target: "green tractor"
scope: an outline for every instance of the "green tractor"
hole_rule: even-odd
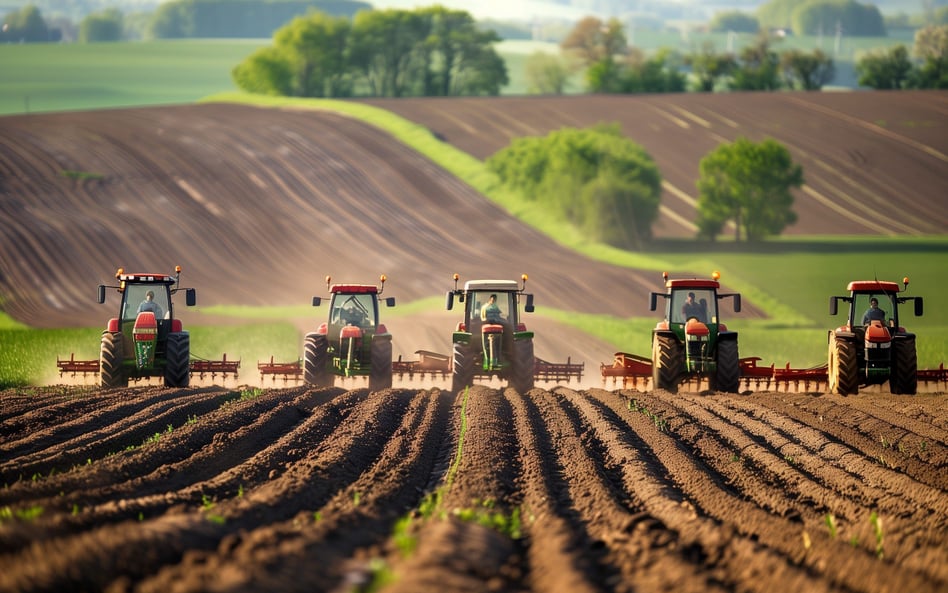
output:
[[[915,317],[923,314],[923,298],[899,296],[900,291],[906,289],[910,279],[906,277],[901,288],[897,282],[877,281],[853,281],[848,284],[849,296],[830,296],[830,315],[837,315],[839,301],[849,303],[849,314],[846,324],[828,332],[828,357],[827,376],[829,392],[841,395],[857,394],[860,386],[888,383],[892,394],[915,394],[917,390],[917,363],[916,336],[900,325],[899,306],[913,300]]]
[[[741,372],[738,351],[738,333],[731,331],[719,320],[718,301],[727,298],[733,298],[734,312],[741,312],[740,294],[720,294],[719,273],[715,271],[710,279],[683,279],[669,280],[667,272],[663,276],[666,293],[651,293],[650,310],[656,310],[658,296],[666,300],[665,317],[652,332],[652,368],[653,388],[676,392],[680,383],[687,379],[707,377],[711,390],[736,393],[739,389]]]
[[[134,273],[130,274],[119,268],[116,274],[119,286],[98,285],[98,304],[106,302],[106,288],[116,288],[121,295],[119,317],[110,319],[101,339],[99,370],[101,387],[126,387],[129,380],[162,375],[166,387],[188,387],[190,380],[190,334],[183,329],[181,321],[175,318],[171,297],[179,290],[185,290],[187,306],[195,305],[197,292],[192,288],[182,289],[178,287],[181,268],[177,265],[174,275]]]
[[[392,387],[392,336],[379,320],[379,302],[383,302],[389,307],[395,307],[395,297],[380,299],[387,278],[382,274],[379,286],[359,284],[331,284],[331,277],[325,278],[331,297],[329,312],[329,321],[321,324],[316,331],[306,334],[304,343],[303,379],[305,383],[321,387],[333,386],[335,376],[347,377],[368,376],[370,390],[375,391]],[[322,299],[317,296],[313,298],[313,306],[320,306]]]
[[[459,275],[454,274],[455,288],[446,294],[446,309],[452,310],[455,298],[464,305],[464,318],[453,333],[452,391],[457,392],[472,384],[475,377],[485,378],[498,377],[508,380],[509,385],[521,393],[525,393],[534,387],[535,365],[533,333],[520,321],[520,300],[525,299],[524,312],[534,312],[533,295],[524,293],[527,274],[521,275],[522,285],[510,280],[471,280],[466,282],[463,289],[458,288]]]

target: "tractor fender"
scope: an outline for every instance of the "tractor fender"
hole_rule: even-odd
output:
[[[519,341],[529,339],[534,339],[534,331],[515,331],[514,334],[514,340]]]
[[[391,338],[391,336],[388,332],[387,327],[383,324],[379,324],[376,329],[375,337],[387,337]]]
[[[171,333],[179,333],[183,331],[183,323],[178,319],[173,319],[171,322]]]
[[[901,341],[911,339],[915,339],[917,334],[912,333],[904,332],[904,328],[899,328],[903,330],[899,333],[892,334],[892,341]]]
[[[655,336],[672,337],[678,340],[677,336],[673,330],[668,329],[667,322],[664,327],[661,327],[662,323],[653,330],[653,339]]]
[[[837,340],[855,341],[857,335],[847,326],[842,326],[834,330],[828,331],[828,343],[832,340],[834,335]]]
[[[469,332],[457,331],[452,333],[452,342],[455,344],[470,344],[472,339],[472,334]]]
[[[324,322],[319,325],[317,329],[314,333],[321,335],[327,335],[328,333],[328,324]]]
[[[119,332],[119,322],[118,318],[111,318],[108,322],[106,331],[110,333],[115,333]]]
[[[725,331],[727,330],[718,332],[718,341],[738,341],[738,332],[734,331]]]

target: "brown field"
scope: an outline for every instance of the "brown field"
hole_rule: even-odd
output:
[[[817,393],[676,394],[595,388],[598,362],[612,360],[612,347],[537,315],[529,320],[541,358],[586,357],[587,384],[537,387],[526,394],[486,385],[455,395],[436,387],[251,389],[207,385],[177,390],[149,386],[118,390],[52,386],[0,391],[0,591],[361,591],[387,582],[382,591],[942,592],[948,590],[948,402],[942,393],[897,397],[869,390],[848,399]],[[209,104],[0,118],[0,295],[5,313],[36,327],[100,326],[112,312],[94,304],[95,285],[111,280],[115,270],[169,272],[179,263],[202,305],[299,305],[324,292],[327,273],[342,282],[370,282],[387,273],[386,293],[404,302],[441,295],[451,287],[451,275],[515,278],[526,271],[539,308],[644,317],[655,275],[609,266],[577,255],[518,221],[428,161],[369,126],[334,114]],[[942,234],[947,227],[948,92],[398,101],[376,102],[424,124],[446,141],[483,159],[517,135],[616,120],[655,157],[666,180],[659,237],[690,236],[697,163],[718,141],[770,135],[787,144],[807,173],[807,187],[798,194],[800,219],[791,234]],[[434,310],[391,321],[396,357],[421,348],[446,352],[454,315]],[[745,302],[744,317],[761,311]],[[314,319],[292,321],[312,330]]]

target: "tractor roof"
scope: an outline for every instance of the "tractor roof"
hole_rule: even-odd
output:
[[[896,282],[872,280],[874,281],[851,281],[846,289],[853,292],[868,293],[897,293],[901,291],[900,285]]]
[[[521,289],[516,281],[508,280],[470,280],[465,283],[464,288],[465,291],[488,291],[511,292],[517,292]]]
[[[330,287],[330,292],[334,294],[340,293],[345,294],[378,294],[378,287],[374,285],[354,284],[335,284]]]
[[[668,280],[665,282],[666,288],[673,289],[691,288],[700,289],[719,289],[720,285],[718,281],[714,280],[694,279],[677,279],[673,280]]]
[[[118,275],[118,280],[129,283],[155,283],[172,284],[176,282],[176,277],[166,274],[127,273],[122,273]]]

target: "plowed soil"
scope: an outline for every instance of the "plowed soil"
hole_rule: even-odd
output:
[[[102,390],[47,388],[3,393],[0,451],[0,591],[346,591],[386,583],[385,591],[591,591],[795,591],[937,592],[948,588],[948,401],[942,396],[895,397],[876,393],[847,398],[813,394],[759,393],[741,395],[558,389],[520,392],[478,386],[456,397],[442,390],[358,390],[297,388],[240,393],[219,388]]]

